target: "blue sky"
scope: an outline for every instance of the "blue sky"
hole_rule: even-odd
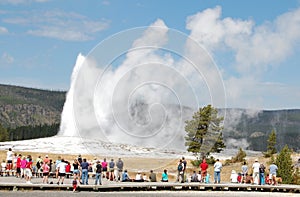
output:
[[[282,1],[266,0],[262,1],[250,0],[246,1],[224,0],[220,1],[208,0],[175,1],[167,0],[138,1],[96,0],[0,0],[0,83],[47,89],[62,90],[68,90],[72,71],[78,54],[81,53],[87,55],[91,49],[104,39],[118,32],[131,28],[150,25],[158,19],[162,20],[168,28],[176,29],[192,36],[207,48],[212,55],[222,73],[226,86],[229,107],[274,109],[293,108],[300,108],[300,68],[299,64],[300,40],[300,1],[296,0]],[[204,17],[209,17],[206,24],[197,29]],[[206,27],[224,27],[219,31],[213,28],[205,30]],[[208,35],[208,40],[202,40],[199,35]],[[238,44],[239,38],[246,41]],[[234,28],[237,33],[232,33]],[[229,24],[235,24],[233,28]]]

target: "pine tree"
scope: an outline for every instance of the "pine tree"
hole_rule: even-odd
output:
[[[288,184],[292,183],[293,179],[293,167],[291,155],[291,151],[286,144],[282,150],[281,150],[276,159],[276,164],[278,168],[277,175],[278,176],[282,178],[283,183]]]
[[[271,154],[275,154],[277,152],[276,149],[275,144],[276,146],[276,140],[277,142],[276,138],[276,134],[275,130],[272,130],[272,131],[269,136],[268,141],[267,151]]]
[[[196,156],[199,152],[201,156],[207,155],[211,152],[220,152],[224,147],[225,149],[225,144],[223,143],[223,139],[221,131],[223,128],[219,125],[223,122],[223,117],[218,117],[218,111],[210,105],[199,109],[199,111],[195,112],[192,119],[187,121],[186,122],[185,130],[187,134],[186,138],[185,136],[186,142],[187,150],[195,154]]]

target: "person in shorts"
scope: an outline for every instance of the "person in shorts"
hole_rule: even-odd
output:
[[[14,153],[12,152],[12,148],[9,148],[8,152],[7,150],[7,166],[6,171],[7,169],[7,173],[9,176],[9,171],[11,171],[13,167],[13,161]]]
[[[60,161],[58,165],[57,163],[57,175],[58,179],[57,184],[58,184],[58,186],[61,179],[61,184],[63,184],[65,178],[66,172],[66,167],[67,163],[63,160],[65,159],[61,159],[61,163]]]
[[[277,166],[274,161],[270,166],[269,169],[270,174],[269,175],[269,179],[272,185],[275,185],[276,183],[276,179],[278,167]]]
[[[74,159],[74,161],[72,165],[73,165],[73,174],[74,178],[78,179],[80,182],[80,169],[79,171],[80,164],[78,160],[76,159]]]
[[[48,178],[50,170],[50,165],[49,167],[48,163],[45,163],[41,162],[41,167],[43,175],[43,183],[48,183]]]
[[[25,175],[26,179],[26,183],[30,183],[31,185],[32,171],[32,167],[33,161],[32,163],[32,158],[29,157],[28,160],[27,164],[26,162]]]
[[[18,179],[21,175],[21,159],[22,155],[20,154],[19,154],[17,159],[16,166],[16,176]]]

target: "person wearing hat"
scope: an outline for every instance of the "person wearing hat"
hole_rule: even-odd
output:
[[[260,166],[260,162],[259,164],[258,159],[255,159],[255,161],[252,166],[253,172],[253,180],[254,184],[259,184],[259,177],[260,169],[259,171]]]

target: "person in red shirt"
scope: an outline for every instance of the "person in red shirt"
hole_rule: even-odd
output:
[[[20,154],[19,154],[17,159],[16,166],[16,176],[17,178],[20,177],[21,173],[21,159],[22,155]]]
[[[202,162],[199,166],[201,170],[201,175],[202,181],[203,183],[205,179],[207,174],[208,164],[206,162],[205,158],[203,158]]]
[[[69,175],[71,171],[71,166],[69,161],[67,161],[66,170],[66,174],[68,179],[69,177]]]
[[[33,164],[31,157],[30,158],[29,156],[28,161],[26,164],[25,174],[26,178],[26,183],[31,183],[32,171],[32,162]]]

